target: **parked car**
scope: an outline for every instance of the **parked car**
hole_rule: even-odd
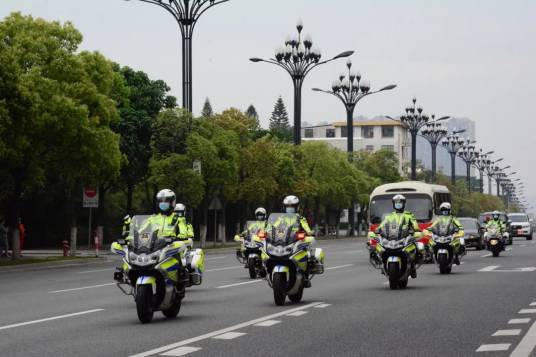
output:
[[[513,237],[510,233],[510,223],[506,213],[504,212],[499,212],[500,214],[500,220],[504,223],[506,227],[506,231],[508,234],[507,242],[506,243],[511,246],[513,241]],[[481,227],[482,236],[484,232],[484,228],[486,224],[487,220],[492,219],[492,212],[483,212],[485,213],[481,213],[478,220]]]
[[[511,213],[507,215],[510,222],[510,233],[511,237],[517,236],[518,237],[524,237],[528,240],[532,240],[533,231],[531,225],[529,216],[525,213]]]
[[[534,214],[530,213],[528,214],[531,225],[532,231],[533,233],[536,232],[536,218]]]
[[[485,243],[483,237],[483,231],[481,230],[481,226],[478,220],[474,218],[466,217],[458,218],[460,222],[464,228],[464,236],[466,247],[475,247],[477,251],[485,248]]]

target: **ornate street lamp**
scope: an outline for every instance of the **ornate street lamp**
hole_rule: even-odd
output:
[[[425,127],[421,132],[421,136],[427,140],[431,144],[432,162],[432,182],[436,183],[436,173],[437,171],[436,167],[437,147],[440,142],[447,136],[448,132],[442,125],[439,121],[434,121],[430,123],[427,123]],[[432,120],[436,117],[432,114]]]
[[[351,56],[355,51],[347,51],[327,60],[321,61],[321,53],[319,48],[313,46],[313,42],[310,35],[302,36],[303,24],[300,20],[296,26],[298,34],[294,37],[288,37],[284,45],[276,50],[273,58],[267,60],[259,58],[251,58],[250,61],[255,62],[264,62],[276,65],[284,69],[290,75],[293,82],[294,90],[294,131],[293,136],[295,145],[300,145],[301,141],[301,109],[302,89],[303,83],[307,75],[316,67],[334,60]]]
[[[352,63],[350,59],[347,60],[347,73],[341,73],[338,79],[333,82],[331,90],[324,90],[317,88],[313,88],[312,91],[323,92],[335,96],[344,104],[347,116],[347,150],[349,159],[352,160],[354,150],[353,143],[354,139],[353,121],[354,111],[357,104],[360,100],[367,96],[384,91],[396,88],[396,85],[390,85],[375,91],[371,91],[371,86],[368,80],[363,80],[360,73],[352,71]]]
[[[416,181],[416,152],[417,136],[420,130],[430,121],[430,117],[423,113],[423,108],[416,105],[417,100],[415,97],[412,99],[413,105],[405,109],[405,114],[400,117],[399,121],[403,123],[406,128],[410,133],[412,138],[412,147],[411,170],[411,179]],[[443,117],[437,120],[438,121],[447,119],[450,117]],[[388,116],[386,117],[393,120],[396,120]]]
[[[478,152],[475,151],[475,147],[468,139],[466,146],[463,147],[461,151],[458,152],[458,156],[466,163],[466,173],[467,187],[470,194],[471,191],[471,167],[476,161],[478,157]]]
[[[490,151],[484,154],[482,149],[477,153],[477,157],[473,164],[475,168],[479,171],[480,177],[480,193],[484,193],[484,172],[486,168],[488,157],[490,155],[494,153],[494,151]]]
[[[202,14],[212,7],[230,1],[228,0],[138,0],[140,1],[159,6],[171,14],[177,22],[181,31],[182,39],[182,77],[183,83],[182,92],[183,90],[182,106],[191,113],[193,112],[192,77],[192,41],[195,25]]]
[[[502,180],[508,175],[503,171],[512,167],[509,165],[502,168],[500,168],[497,166],[495,166],[495,174],[494,176],[496,181],[497,189],[497,197],[500,197],[500,186],[501,180]]]
[[[449,153],[451,157],[451,181],[452,185],[455,185],[456,179],[456,161],[455,163],[457,153],[466,145],[465,141],[458,135],[466,130],[462,130],[460,131],[455,131],[450,135],[447,136],[442,143],[442,144]]]
[[[495,174],[495,168],[497,164],[498,163],[504,160],[504,158],[501,158],[494,161],[487,159],[486,166],[486,173],[488,177],[488,194],[492,196],[492,179],[494,178]]]

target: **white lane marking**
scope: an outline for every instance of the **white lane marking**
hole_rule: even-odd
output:
[[[530,322],[530,318],[521,318],[519,319],[513,319],[509,320],[508,324],[525,324]]]
[[[105,269],[92,270],[84,271],[77,272],[77,274],[85,274],[99,272],[109,271],[112,272],[113,270],[113,268],[107,268]]]
[[[225,285],[216,287],[216,289],[220,289],[232,287],[248,284],[250,284],[260,282],[263,280],[253,280],[251,281],[244,282],[238,283]]]
[[[241,336],[246,335],[246,333],[236,332],[228,332],[217,336],[211,337],[214,339],[230,340],[233,339],[237,338]]]
[[[275,319],[275,318],[286,315],[292,312],[299,311],[311,308],[322,303],[323,302],[315,302],[309,304],[270,315],[269,315],[252,320],[232,326],[202,335],[192,338],[157,348],[131,356],[132,357],[145,357],[157,354],[193,343],[217,336],[222,334],[240,329],[263,322],[263,321]]]
[[[482,255],[481,257],[483,258],[492,256],[491,252],[490,254]]]
[[[536,321],[528,331],[514,350],[510,356],[511,357],[526,357],[530,356],[534,349],[536,345]]]
[[[260,323],[254,325],[254,326],[261,327],[270,327],[277,324],[281,322],[282,321],[276,320],[267,320]]]
[[[501,266],[488,266],[484,268],[483,268],[477,271],[482,272],[487,272],[492,271],[500,267]]]
[[[288,314],[285,316],[290,316],[297,317],[307,314],[307,311],[300,310],[302,311],[296,311]]]
[[[77,316],[84,315],[96,312],[102,311],[105,309],[93,309],[91,310],[83,311],[81,312],[63,315],[36,320],[25,322],[8,325],[4,326],[0,326],[0,330],[3,330],[22,326],[40,323],[60,319]]]
[[[532,302],[529,306],[536,306],[536,302]]]
[[[215,257],[206,257],[205,260],[206,261],[216,260],[223,259],[227,258],[227,256],[219,256]]]
[[[482,345],[475,351],[478,352],[487,352],[500,351],[504,351],[508,350],[511,344],[507,343],[505,344],[490,344]]]
[[[237,269],[243,269],[243,267],[241,266],[234,266],[232,267],[227,267],[217,268],[205,270],[205,272],[212,272],[221,271]]]
[[[185,347],[180,347],[176,349],[161,354],[161,356],[170,356],[177,357],[186,355],[200,350],[203,348],[195,347],[183,346]]]
[[[315,306],[315,308],[325,308],[331,306],[331,304],[322,304]]]
[[[527,245],[525,243],[524,245],[520,245],[520,247],[526,247]]]
[[[57,293],[75,291],[89,289],[94,288],[107,286],[116,285],[116,283],[106,283],[108,284],[103,284],[88,286],[76,288],[67,289],[52,291],[47,292],[53,294]]]
[[[499,330],[495,332],[492,336],[494,337],[499,336],[517,336],[521,334],[521,329],[507,329],[505,330]]]
[[[536,314],[536,309],[523,309],[518,312],[520,314]]]
[[[324,269],[327,270],[331,270],[344,268],[353,266],[353,264],[345,264],[347,265],[343,265],[331,267]]]
[[[506,248],[505,251],[510,251],[512,249],[510,248]]]

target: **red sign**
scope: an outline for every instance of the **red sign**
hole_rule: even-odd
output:
[[[86,187],[83,191],[83,207],[86,208],[98,208],[99,204],[99,201],[98,190],[97,190],[93,188]]]

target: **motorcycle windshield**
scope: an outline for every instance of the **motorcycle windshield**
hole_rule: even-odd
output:
[[[252,241],[253,237],[254,236],[258,234],[262,229],[263,225],[264,222],[260,221],[247,221],[246,224],[247,235],[246,240],[251,241]]]
[[[277,213],[273,213],[268,217],[266,232],[266,239],[267,243],[274,245],[286,246],[296,242],[296,233],[300,230],[299,214]]]
[[[132,241],[134,253],[139,254],[143,253],[148,254],[157,251],[166,245],[164,238],[159,238],[159,231],[162,227],[162,222],[154,218],[157,216],[141,215],[139,216],[133,216],[130,228],[131,235],[133,239]]]
[[[452,223],[450,220],[447,222],[442,222],[435,225],[432,230],[432,233],[438,236],[443,236],[441,237],[453,235],[455,232],[454,233],[454,228]]]
[[[399,240],[407,237],[409,234],[408,228],[403,229],[405,228],[400,223],[393,221],[394,222],[389,222],[384,225],[381,236],[385,239],[390,240]]]

